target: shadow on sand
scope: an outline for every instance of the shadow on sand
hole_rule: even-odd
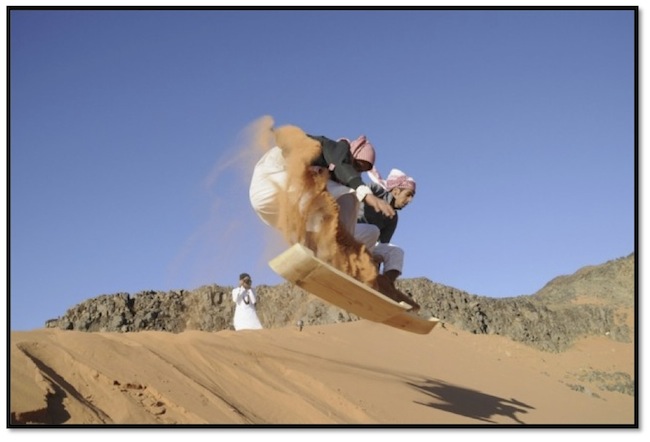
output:
[[[408,382],[409,385],[435,399],[427,403],[415,401],[416,403],[459,415],[465,416],[486,423],[499,423],[492,420],[494,416],[504,416],[519,424],[526,424],[518,418],[518,414],[524,414],[535,408],[514,399],[506,399],[486,394],[481,392],[450,384],[440,380],[426,380],[425,382],[419,383]]]

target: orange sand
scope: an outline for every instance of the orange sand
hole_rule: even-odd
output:
[[[587,371],[620,372],[634,376],[634,345],[614,342],[604,337],[583,340],[562,354],[548,354],[497,336],[473,335],[450,327],[437,327],[430,335],[416,335],[367,321],[305,328],[302,332],[294,327],[253,331],[188,332],[173,334],[163,332],[115,333],[90,333],[45,329],[11,333],[10,412],[14,421],[56,424],[272,424],[370,424],[483,425],[634,424],[634,396],[600,389],[598,385],[580,377]]]

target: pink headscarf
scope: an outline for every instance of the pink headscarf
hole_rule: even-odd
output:
[[[366,135],[361,135],[356,139],[352,141],[345,139],[350,145],[350,150],[353,157],[358,160],[366,161],[373,165],[375,161],[375,150],[373,146],[367,139]]]
[[[398,169],[392,169],[389,174],[386,180],[383,180],[375,167],[367,173],[373,181],[389,191],[396,188],[410,189],[414,194],[416,190],[416,183],[414,179]]]

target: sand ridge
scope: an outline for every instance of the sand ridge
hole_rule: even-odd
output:
[[[350,323],[306,327],[302,332],[294,327],[237,332],[227,330],[216,333],[193,331],[176,334],[163,332],[113,333],[90,333],[44,329],[11,333],[11,415],[15,423],[99,425],[105,424],[280,425],[630,425],[634,423],[634,395],[603,389],[598,378],[583,376],[590,372],[634,376],[634,345],[615,342],[605,337],[584,339],[567,352],[556,354],[541,352],[501,337],[469,334],[449,326],[435,328],[430,335],[416,335],[364,320]]]

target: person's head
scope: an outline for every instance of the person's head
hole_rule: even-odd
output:
[[[371,170],[374,165],[375,159],[375,150],[372,144],[367,139],[365,135],[362,135],[354,140],[349,142],[350,146],[350,151],[352,155],[354,168],[359,172],[363,172]]]
[[[245,286],[250,287],[252,283],[252,280],[249,274],[247,273],[241,273],[239,277],[240,283],[241,285]]]
[[[407,206],[411,202],[415,195],[416,189],[416,183],[414,179],[397,169],[392,169],[386,180],[386,186],[388,191],[390,191],[393,196],[393,207],[397,209],[401,209]]]

